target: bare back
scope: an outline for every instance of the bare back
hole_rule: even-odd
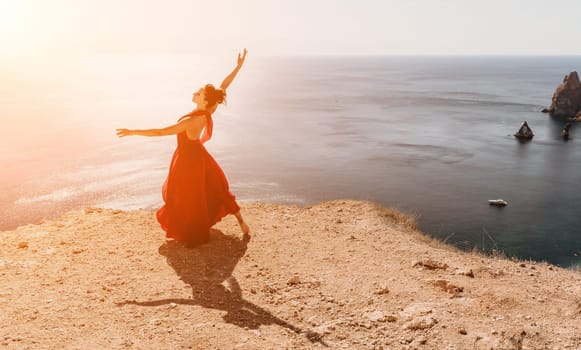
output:
[[[195,115],[189,114],[179,119],[179,123],[187,123],[187,129],[185,130],[187,138],[192,141],[199,140],[201,134],[203,130],[207,125],[207,119],[205,114],[199,114]]]

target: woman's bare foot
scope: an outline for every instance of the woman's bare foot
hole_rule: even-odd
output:
[[[248,239],[250,236],[249,237],[250,229],[248,225],[247,225],[243,219],[241,214],[239,210],[235,215],[238,222],[243,233],[243,237],[244,239]]]
[[[243,233],[243,235],[246,239],[247,235],[249,238],[250,229],[248,225],[243,221],[241,222],[240,223],[240,227]]]

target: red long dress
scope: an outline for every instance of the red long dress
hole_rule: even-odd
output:
[[[209,229],[226,215],[237,213],[240,209],[235,200],[235,196],[229,191],[229,184],[222,170],[216,161],[207,151],[202,144],[211,137],[212,123],[211,115],[206,111],[196,111],[183,117],[206,115],[207,125],[200,140],[190,140],[184,132],[177,134],[177,147],[173,155],[167,178],[164,184],[162,193],[165,204],[157,212],[157,219],[168,238],[183,242],[190,247],[207,242],[209,238]]]

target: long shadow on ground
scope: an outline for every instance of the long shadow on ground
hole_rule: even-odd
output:
[[[166,257],[168,265],[172,267],[181,280],[190,285],[192,289],[192,299],[171,298],[149,301],[124,301],[117,304],[120,306],[130,304],[144,306],[159,306],[172,303],[186,305],[197,305],[207,308],[227,311],[223,318],[225,322],[244,328],[256,329],[263,325],[277,325],[299,333],[304,333],[311,342],[319,342],[325,345],[320,335],[314,332],[302,329],[273,315],[266,310],[244,299],[239,285],[232,273],[238,262],[246,252],[249,239],[241,240],[224,234],[218,230],[212,229],[210,242],[206,244],[190,249],[175,241],[168,241],[159,247],[159,253]],[[227,287],[223,286],[226,281]]]

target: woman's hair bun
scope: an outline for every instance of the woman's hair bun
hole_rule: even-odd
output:
[[[226,95],[225,91],[221,89],[217,89],[211,84],[207,84],[204,89],[205,93],[205,99],[207,102],[207,108],[211,108],[217,104],[221,104],[225,102]]]

